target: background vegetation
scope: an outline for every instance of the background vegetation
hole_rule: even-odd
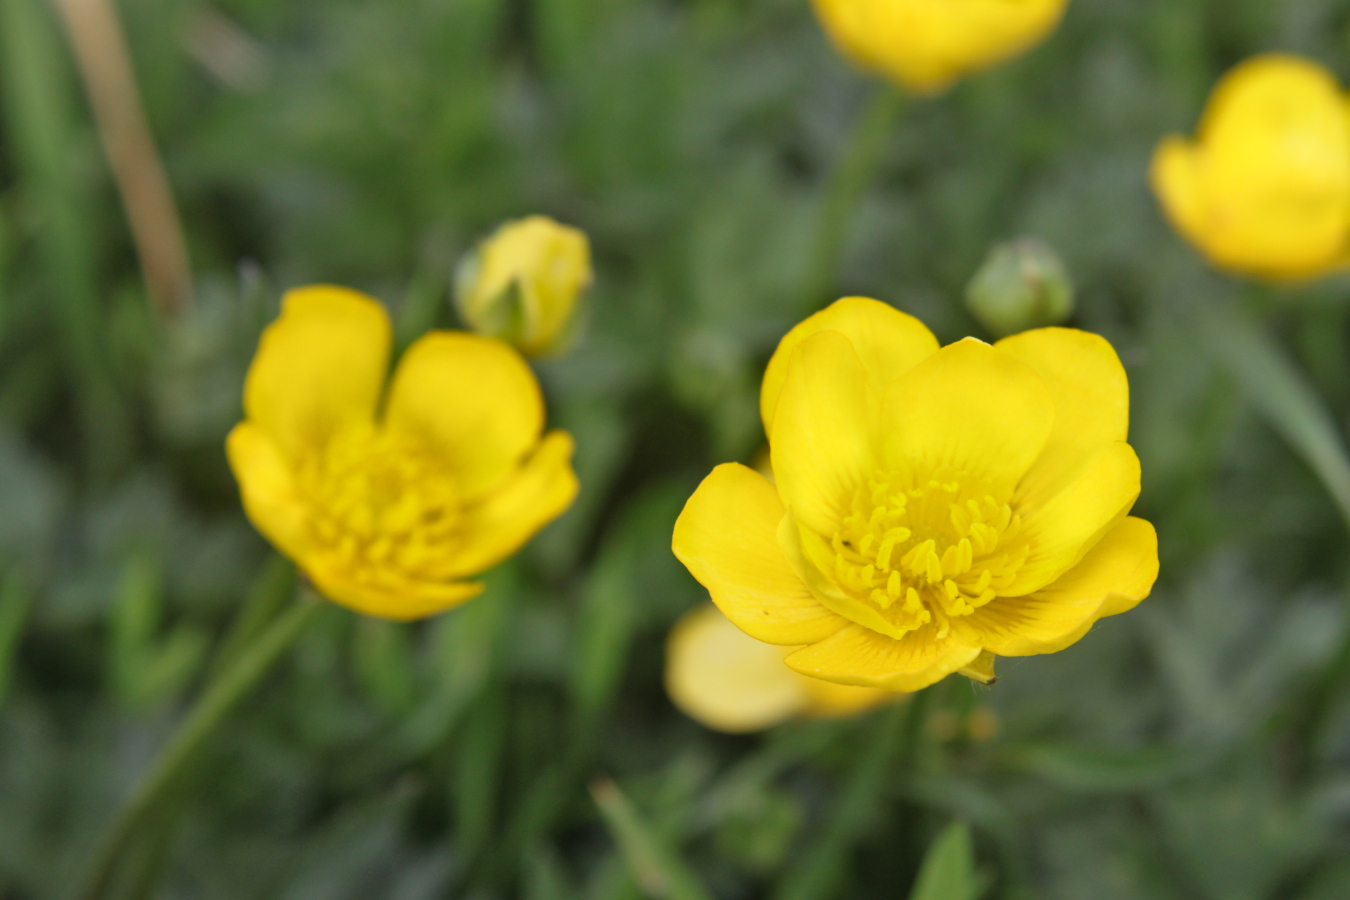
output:
[[[587,786],[594,779],[612,820],[631,813],[718,898],[904,897],[930,842],[954,818],[969,821],[990,897],[1192,900],[1332,900],[1350,895],[1350,724],[1346,528],[1322,483],[1248,402],[1231,333],[1204,327],[1204,309],[1246,307],[1298,362],[1339,424],[1350,414],[1350,281],[1273,294],[1215,276],[1163,223],[1144,179],[1153,144],[1167,131],[1190,130],[1216,76],[1254,51],[1294,49],[1350,75],[1350,3],[1334,0],[1074,0],[1062,29],[1034,54],[907,107],[853,220],[832,295],[871,294],[923,318],[945,342],[980,330],[961,305],[964,286],[993,242],[1032,233],[1059,249],[1080,289],[1076,325],[1108,336],[1129,368],[1145,490],[1136,511],[1158,525],[1164,567],[1153,597],[1056,656],[1002,661],[992,690],[953,677],[925,695],[926,718],[902,706],[855,720],[791,723],[759,737],[720,737],[677,713],[661,689],[662,643],[672,621],[706,596],[669,553],[670,528],[683,500],[716,461],[751,458],[763,441],[755,406],[760,372],[779,336],[825,300],[800,291],[823,183],[875,85],[832,53],[803,0],[218,0],[126,0],[120,3],[145,101],[186,223],[198,294],[196,310],[163,324],[151,315],[127,228],[57,19],[41,0],[0,0],[0,899],[68,897],[117,805],[223,655],[239,609],[263,616],[289,597],[294,576],[244,521],[221,444],[239,412],[241,375],[283,288],[321,280],[360,287],[389,303],[404,343],[428,327],[454,325],[446,290],[456,257],[502,219],[540,211],[587,230],[598,268],[587,338],[569,357],[539,365],[554,423],[575,432],[583,491],[575,508],[493,576],[487,596],[427,624],[392,626],[331,608],[224,730],[128,856],[128,896],[176,898],[621,898],[688,888],[653,869],[635,882]]]

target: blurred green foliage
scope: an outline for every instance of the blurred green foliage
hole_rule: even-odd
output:
[[[501,220],[541,211],[590,233],[598,266],[589,331],[571,356],[539,365],[553,423],[575,432],[583,491],[574,509],[492,576],[485,596],[429,623],[393,626],[326,608],[285,663],[229,722],[129,857],[123,896],[178,898],[626,898],[642,896],[880,897],[955,879],[986,897],[1115,900],[1333,900],[1350,894],[1350,727],[1346,528],[1320,480],[1259,413],[1231,357],[1240,347],[1206,328],[1205,308],[1242,306],[1305,371],[1332,426],[1312,433],[1340,444],[1350,408],[1350,280],[1273,294],[1215,276],[1163,224],[1144,180],[1151,147],[1164,132],[1191,129],[1213,79],[1245,55],[1270,48],[1305,52],[1350,76],[1350,3],[1343,0],[1075,0],[1060,32],[1032,55],[904,109],[842,238],[840,271],[827,293],[874,295],[922,318],[946,341],[981,332],[961,303],[965,285],[993,243],[1027,233],[1053,245],[1079,290],[1074,324],[1109,337],[1129,369],[1145,488],[1137,512],[1158,525],[1164,569],[1153,598],[1056,656],[1002,661],[996,688],[950,679],[916,703],[854,721],[806,721],[750,738],[713,735],[677,713],[661,690],[662,641],[671,622],[705,596],[669,553],[670,525],[694,485],[717,461],[751,458],[764,440],[756,415],[758,377],[779,336],[811,309],[802,298],[822,188],[875,87],[833,55],[802,0],[218,0],[124,0],[120,2],[150,118],[186,221],[201,302],[188,317],[162,324],[149,315],[130,239],[56,20],[43,0],[0,1],[0,899],[69,897],[100,832],[192,697],[287,602],[295,577],[244,521],[221,448],[257,336],[284,288],[318,280],[362,287],[391,306],[402,346],[428,327],[453,326],[447,292],[455,259]],[[616,844],[586,786],[599,776],[618,784],[606,814],[629,830]],[[669,870],[653,882],[629,870],[634,847]],[[963,726],[980,706],[994,712],[998,734]],[[970,823],[973,852],[956,831],[937,837],[954,818]]]

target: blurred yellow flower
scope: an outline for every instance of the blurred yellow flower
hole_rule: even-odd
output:
[[[1141,489],[1138,459],[1126,441],[1129,403],[1126,375],[1112,347],[1101,337],[1060,327],[1030,331],[990,345],[969,338],[943,348],[921,322],[873,299],[846,298],[801,323],[782,340],[765,373],[760,402],[776,483],[739,464],[714,468],[687,503],[674,529],[673,550],[732,622],[757,640],[802,647],[785,658],[797,672],[845,684],[914,692],[958,670],[980,681],[992,680],[994,658],[1055,652],[1079,640],[1098,618],[1129,610],[1150,591],[1158,569],[1156,536],[1150,523],[1127,515]]]
[[[228,435],[227,451],[250,520],[276,547],[296,562],[326,597],[365,614],[399,620],[424,617],[457,605],[480,593],[482,584],[466,581],[516,552],[532,535],[570,506],[579,485],[570,465],[573,439],[562,430],[543,434],[545,408],[535,375],[513,349],[494,339],[461,332],[430,332],[407,348],[385,393],[392,329],[382,305],[367,296],[340,287],[314,286],[288,292],[280,317],[265,330],[243,387],[245,419]]]
[[[1334,75],[1315,63],[1295,56],[1274,54],[1255,57],[1229,71],[1212,93],[1194,141],[1175,135],[1162,140],[1153,158],[1151,181],[1169,219],[1216,267],[1270,279],[1309,279],[1346,266],[1350,244],[1350,106]]]
[[[819,18],[841,52],[866,69],[881,73],[916,94],[938,93],[963,76],[1014,57],[1040,42],[1058,25],[1069,0],[813,0]]]
[[[478,332],[507,341],[528,355],[546,355],[566,349],[574,335],[579,299],[592,280],[589,242],[584,232],[538,215],[504,224],[461,262],[456,278],[456,303],[463,320]]]
[[[745,733],[764,729],[798,716],[831,716],[857,713],[896,697],[894,692],[832,683],[801,675],[784,665],[785,648],[755,640],[733,625],[716,607],[710,604],[693,609],[676,624],[668,637],[665,676],[667,691],[674,703],[691,718],[712,729],[729,733]]]

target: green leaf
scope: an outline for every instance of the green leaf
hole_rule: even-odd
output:
[[[963,822],[954,822],[945,829],[931,845],[921,866],[910,900],[974,900],[980,893],[976,874],[970,828]]]
[[[591,793],[620,849],[632,875],[647,896],[675,900],[712,900],[711,896],[673,850],[659,837],[613,781],[602,778],[591,785]]]

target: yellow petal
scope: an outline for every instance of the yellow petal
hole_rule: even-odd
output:
[[[979,478],[1003,502],[1043,450],[1055,422],[1054,399],[1033,367],[982,342],[969,338],[943,348],[888,385],[882,410],[886,460],[893,467],[909,466],[923,476],[933,472],[958,472]]]
[[[391,324],[380,303],[358,292],[335,286],[315,286],[291,290],[284,296],[281,316],[265,329],[245,381],[243,401],[246,417],[262,429],[291,461],[327,441],[335,431],[350,423],[373,420],[386,375],[391,342]]]
[[[804,679],[784,665],[782,648],[753,639],[730,622],[715,606],[706,605],[689,612],[678,622],[668,637],[665,676],[666,689],[673,702],[685,713],[711,729],[731,733],[744,733],[766,729],[802,712],[810,703]]]
[[[332,601],[365,615],[399,621],[409,621],[428,617],[458,606],[481,593],[485,585],[473,582],[417,582],[400,578],[388,572],[380,572],[381,580],[368,580],[355,577],[338,562],[317,558],[301,565],[320,593]]]
[[[1204,234],[1203,226],[1206,215],[1206,201],[1195,144],[1175,134],[1163,139],[1155,150],[1149,173],[1150,183],[1168,219],[1179,232],[1193,242],[1201,242]]]
[[[1126,373],[1110,343],[1098,335],[1072,329],[1044,328],[1006,338],[995,344],[996,349],[1012,355],[1036,369],[1054,399],[1055,423],[1043,451],[1017,488],[1018,503],[1038,504],[1054,495],[1081,474],[1083,468],[1114,443],[1128,439],[1129,393]]]
[[[691,496],[675,524],[671,549],[701,584],[708,589],[714,602],[733,623],[752,637],[774,644],[796,645],[820,641],[848,623],[822,606],[794,573],[778,543],[776,533],[785,511],[773,486],[761,475],[739,464],[724,464],[714,469]]]
[[[970,664],[980,655],[981,648],[961,645],[950,638],[938,640],[936,627],[928,626],[897,640],[879,634],[861,625],[852,624],[828,638],[790,654],[785,661],[799,673],[835,682],[898,691],[917,691]]]
[[[571,465],[575,444],[569,433],[559,430],[548,434],[525,465],[479,504],[465,512],[465,545],[446,570],[451,577],[464,577],[482,572],[515,553],[536,533],[568,508],[578,492],[579,484]]]
[[[415,435],[441,452],[469,501],[491,492],[520,467],[525,457],[536,447],[545,422],[543,400],[536,378],[519,353],[499,340],[469,333],[441,331],[424,335],[406,351],[395,374],[385,414],[387,427]]]
[[[803,527],[790,515],[785,515],[779,525],[778,542],[793,570],[821,605],[846,619],[866,626],[893,639],[900,639],[908,633],[909,628],[892,622],[889,616],[898,616],[903,612],[899,606],[883,612],[876,605],[857,598],[839,586],[832,576],[835,555],[831,545],[810,529]]]
[[[227,437],[226,448],[229,464],[240,486],[243,506],[250,520],[260,533],[292,560],[302,561],[308,550],[307,532],[308,512],[304,499],[297,493],[289,465],[280,449],[258,426],[243,421],[235,426]]]
[[[786,379],[792,352],[806,339],[822,331],[838,331],[850,341],[868,374],[870,383],[876,397],[881,398],[886,384],[938,349],[938,342],[926,326],[917,319],[877,300],[849,296],[838,301],[795,326],[781,341],[766,369],[761,390],[760,409],[766,435],[771,435],[774,415]]]
[[[792,353],[786,380],[778,402],[770,442],[772,467],[780,496],[799,523],[824,536],[832,535],[849,511],[852,498],[875,467],[875,398],[869,399],[869,377],[850,341],[837,331],[822,331],[801,342]]]
[[[1127,443],[1115,443],[1085,469],[1078,480],[1042,505],[1020,510],[1030,547],[1030,553],[1011,584],[998,590],[999,596],[1021,596],[1048,585],[1078,563],[1110,529],[1128,514],[1140,492],[1140,468],[1137,456]]]
[[[1050,585],[1025,597],[999,597],[954,624],[965,640],[979,641],[985,648],[1001,656],[1022,656],[1056,652],[1080,639],[1097,619],[1129,610],[1149,594],[1158,573],[1157,538],[1151,523],[1128,516],[1113,527],[1078,564]]]

